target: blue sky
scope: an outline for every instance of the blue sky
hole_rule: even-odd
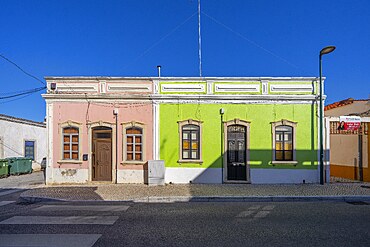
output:
[[[14,0],[0,0],[0,53],[33,75],[41,79],[45,76],[157,76],[156,65],[162,65],[162,76],[199,76],[198,47],[198,31],[197,0],[97,0],[93,1],[43,0],[24,1]],[[312,0],[308,1],[290,0],[201,0],[202,56],[203,76],[305,76],[314,77],[318,76],[318,56],[320,49],[328,45],[335,45],[337,49],[323,58],[323,74],[327,77],[325,90],[328,97],[326,104],[351,97],[357,99],[369,98],[370,91],[370,0]],[[16,98],[0,100],[0,113],[42,122],[45,115],[45,103],[40,92],[20,99]],[[40,82],[29,77],[5,60],[0,58],[0,97],[6,93],[25,90],[43,86]]]

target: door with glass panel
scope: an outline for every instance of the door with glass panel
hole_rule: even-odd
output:
[[[227,158],[227,181],[247,181],[247,165],[246,161],[247,159],[246,134],[247,129],[246,126],[238,125],[228,125],[227,128],[227,150],[226,154]]]

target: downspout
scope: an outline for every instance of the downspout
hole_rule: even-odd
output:
[[[221,132],[221,136],[220,134],[221,140],[221,147],[220,151],[221,163],[221,182],[223,185],[224,179],[224,144],[224,137],[223,118],[224,110],[222,107],[220,110],[221,124],[220,128]]]
[[[116,107],[113,112],[115,116],[116,132],[116,137],[115,135],[116,140],[115,142],[116,146],[115,149],[116,149],[115,166],[115,176],[114,180],[115,184],[117,184],[118,174],[118,110]]]

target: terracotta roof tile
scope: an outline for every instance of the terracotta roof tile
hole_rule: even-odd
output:
[[[356,100],[352,98],[349,98],[341,101],[335,102],[326,106],[325,105],[324,111],[329,110],[339,107],[351,104],[355,101],[367,101],[370,99],[362,99]]]

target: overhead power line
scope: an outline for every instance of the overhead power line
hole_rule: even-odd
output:
[[[0,101],[0,104],[3,104],[15,101],[20,100],[24,98],[28,97],[37,92],[33,92],[33,93],[28,94],[21,97],[16,98],[4,101]]]
[[[165,35],[155,42],[148,48],[142,53],[134,59],[132,60],[131,64],[126,65],[123,69],[127,69],[130,65],[135,63],[136,62],[144,56],[155,47],[161,43],[164,40],[175,32],[182,26],[188,22],[191,18],[197,14],[197,12],[195,12],[187,18],[181,23],[179,24],[173,29]]]
[[[241,38],[245,40],[256,47],[262,50],[278,59],[279,59],[284,62],[297,69],[299,67],[297,66],[285,59],[271,51],[265,48],[254,41],[248,38],[242,34],[234,30],[230,27],[219,21],[213,17],[209,15],[203,11],[201,11],[201,13],[216,23],[233,33]]]
[[[2,58],[13,65],[25,74],[30,77],[38,81],[44,85],[45,85],[47,84],[35,76],[27,72],[23,69],[17,64],[6,57],[2,54],[0,54],[1,59]]]
[[[36,88],[32,89],[22,92],[11,95],[5,96],[0,97],[0,100],[11,98],[17,97],[19,96],[26,95],[38,92],[42,90],[46,89],[46,87],[39,87],[41,88]]]

